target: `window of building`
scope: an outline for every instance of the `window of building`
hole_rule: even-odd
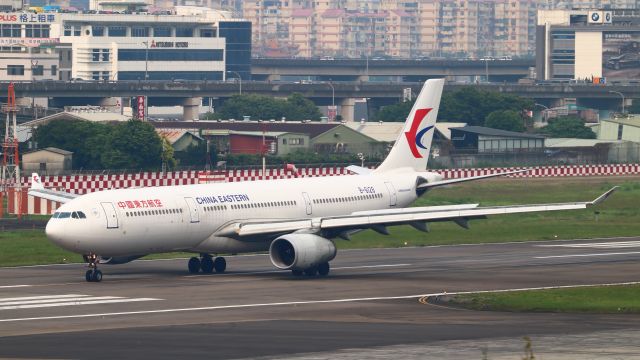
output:
[[[194,29],[189,27],[176,27],[176,37],[193,37]]]
[[[302,138],[293,138],[289,139],[289,145],[304,145],[304,139]]]
[[[171,28],[169,27],[154,27],[153,30],[153,36],[156,37],[171,37]]]
[[[57,74],[57,65],[52,65],[51,68],[51,74],[52,76],[56,76]]]
[[[622,124],[618,124],[618,127],[617,140],[622,140],[624,125]]]
[[[98,62],[100,58],[100,49],[92,49],[92,61],[94,62]]]
[[[20,75],[24,75],[24,65],[8,65],[7,68],[7,75],[11,75],[15,76]]]
[[[200,29],[200,37],[207,38],[211,38],[216,37],[216,29]]]
[[[105,35],[105,30],[104,26],[92,26],[92,35],[95,37],[101,37]]]
[[[44,74],[44,66],[42,65],[32,66],[32,75],[35,76],[43,76]]]
[[[63,31],[64,36],[71,36],[72,34],[72,27],[69,25],[64,25],[64,33]]]
[[[26,29],[25,36],[25,37],[30,38],[49,38],[50,36],[50,25],[36,24],[27,24],[25,28]]]
[[[109,26],[108,29],[108,36],[113,37],[125,37],[127,28],[123,26]]]
[[[21,25],[17,24],[1,24],[0,27],[0,36],[3,37],[21,37]]]
[[[81,26],[79,25],[74,25],[73,28],[73,36],[81,36]]]
[[[118,61],[145,61],[146,58],[149,61],[223,61],[223,50],[219,49],[194,49],[190,50],[182,49],[183,50],[175,49],[123,49],[118,51]]]
[[[134,37],[149,37],[149,28],[147,27],[132,27],[131,32],[131,36]]]

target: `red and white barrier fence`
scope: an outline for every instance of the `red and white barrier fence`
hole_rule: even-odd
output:
[[[264,178],[261,169],[230,170],[222,171],[202,172],[194,171],[172,172],[164,174],[151,172],[132,174],[97,175],[44,176],[40,179],[46,188],[51,188],[76,194],[82,194],[109,189],[179,185],[219,182],[231,182],[278,179],[300,177],[334,176],[351,174],[343,167],[305,168],[297,169],[295,173],[290,167],[282,169],[267,169]],[[640,164],[615,164],[609,165],[546,166],[526,168],[493,168],[471,169],[450,169],[432,170],[441,174],[447,179],[493,174],[513,170],[530,169],[529,172],[512,175],[509,177],[567,177],[640,175]],[[14,214],[20,209],[23,214],[51,214],[59,207],[59,203],[26,195],[31,181],[30,177],[24,177],[22,183],[27,185],[20,193],[10,188],[8,195],[8,212]]]

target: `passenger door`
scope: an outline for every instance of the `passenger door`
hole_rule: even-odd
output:
[[[312,204],[309,197],[308,193],[304,192],[302,194],[305,202],[306,210],[306,214],[308,215],[312,215]]]
[[[114,228],[118,228],[119,227],[117,214],[114,206],[113,203],[107,202],[102,202],[101,205],[104,211],[107,221],[107,228],[109,229]]]
[[[199,220],[199,216],[198,207],[194,199],[190,197],[185,197],[185,200],[188,206],[189,211],[190,215],[190,222],[193,223],[197,223],[201,220]]]
[[[391,182],[385,182],[385,184],[389,193],[390,204],[388,205],[392,206],[396,206],[397,204],[397,196],[395,188]]]

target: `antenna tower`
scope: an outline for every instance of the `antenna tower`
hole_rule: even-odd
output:
[[[17,112],[14,84],[10,83],[8,87],[8,97],[7,104],[3,105],[2,111],[6,113],[5,132],[4,138],[2,142],[2,171],[0,181],[0,190],[5,196],[9,188],[14,187],[18,193],[21,189],[20,178],[19,159],[17,129],[17,122],[16,118]]]

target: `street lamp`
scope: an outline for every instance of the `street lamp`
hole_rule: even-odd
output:
[[[332,91],[332,106],[335,106],[335,89],[331,82],[328,82],[327,85],[329,85],[331,87]]]
[[[336,110],[335,103],[335,89],[331,82],[327,82],[326,84],[330,86],[332,90],[332,99],[331,112],[329,118],[330,116],[330,121],[334,121],[335,119]]]
[[[614,91],[610,90],[609,93],[614,93],[620,95],[622,99],[622,114],[625,114],[625,97],[623,93],[616,91]]]
[[[144,80],[147,81],[148,79],[148,57],[149,43],[150,42],[146,41],[141,42],[145,45],[145,71]]]
[[[241,77],[239,73],[235,71],[227,71],[227,73],[231,73],[235,75],[237,77],[239,84],[239,95],[242,95],[242,81]]]

